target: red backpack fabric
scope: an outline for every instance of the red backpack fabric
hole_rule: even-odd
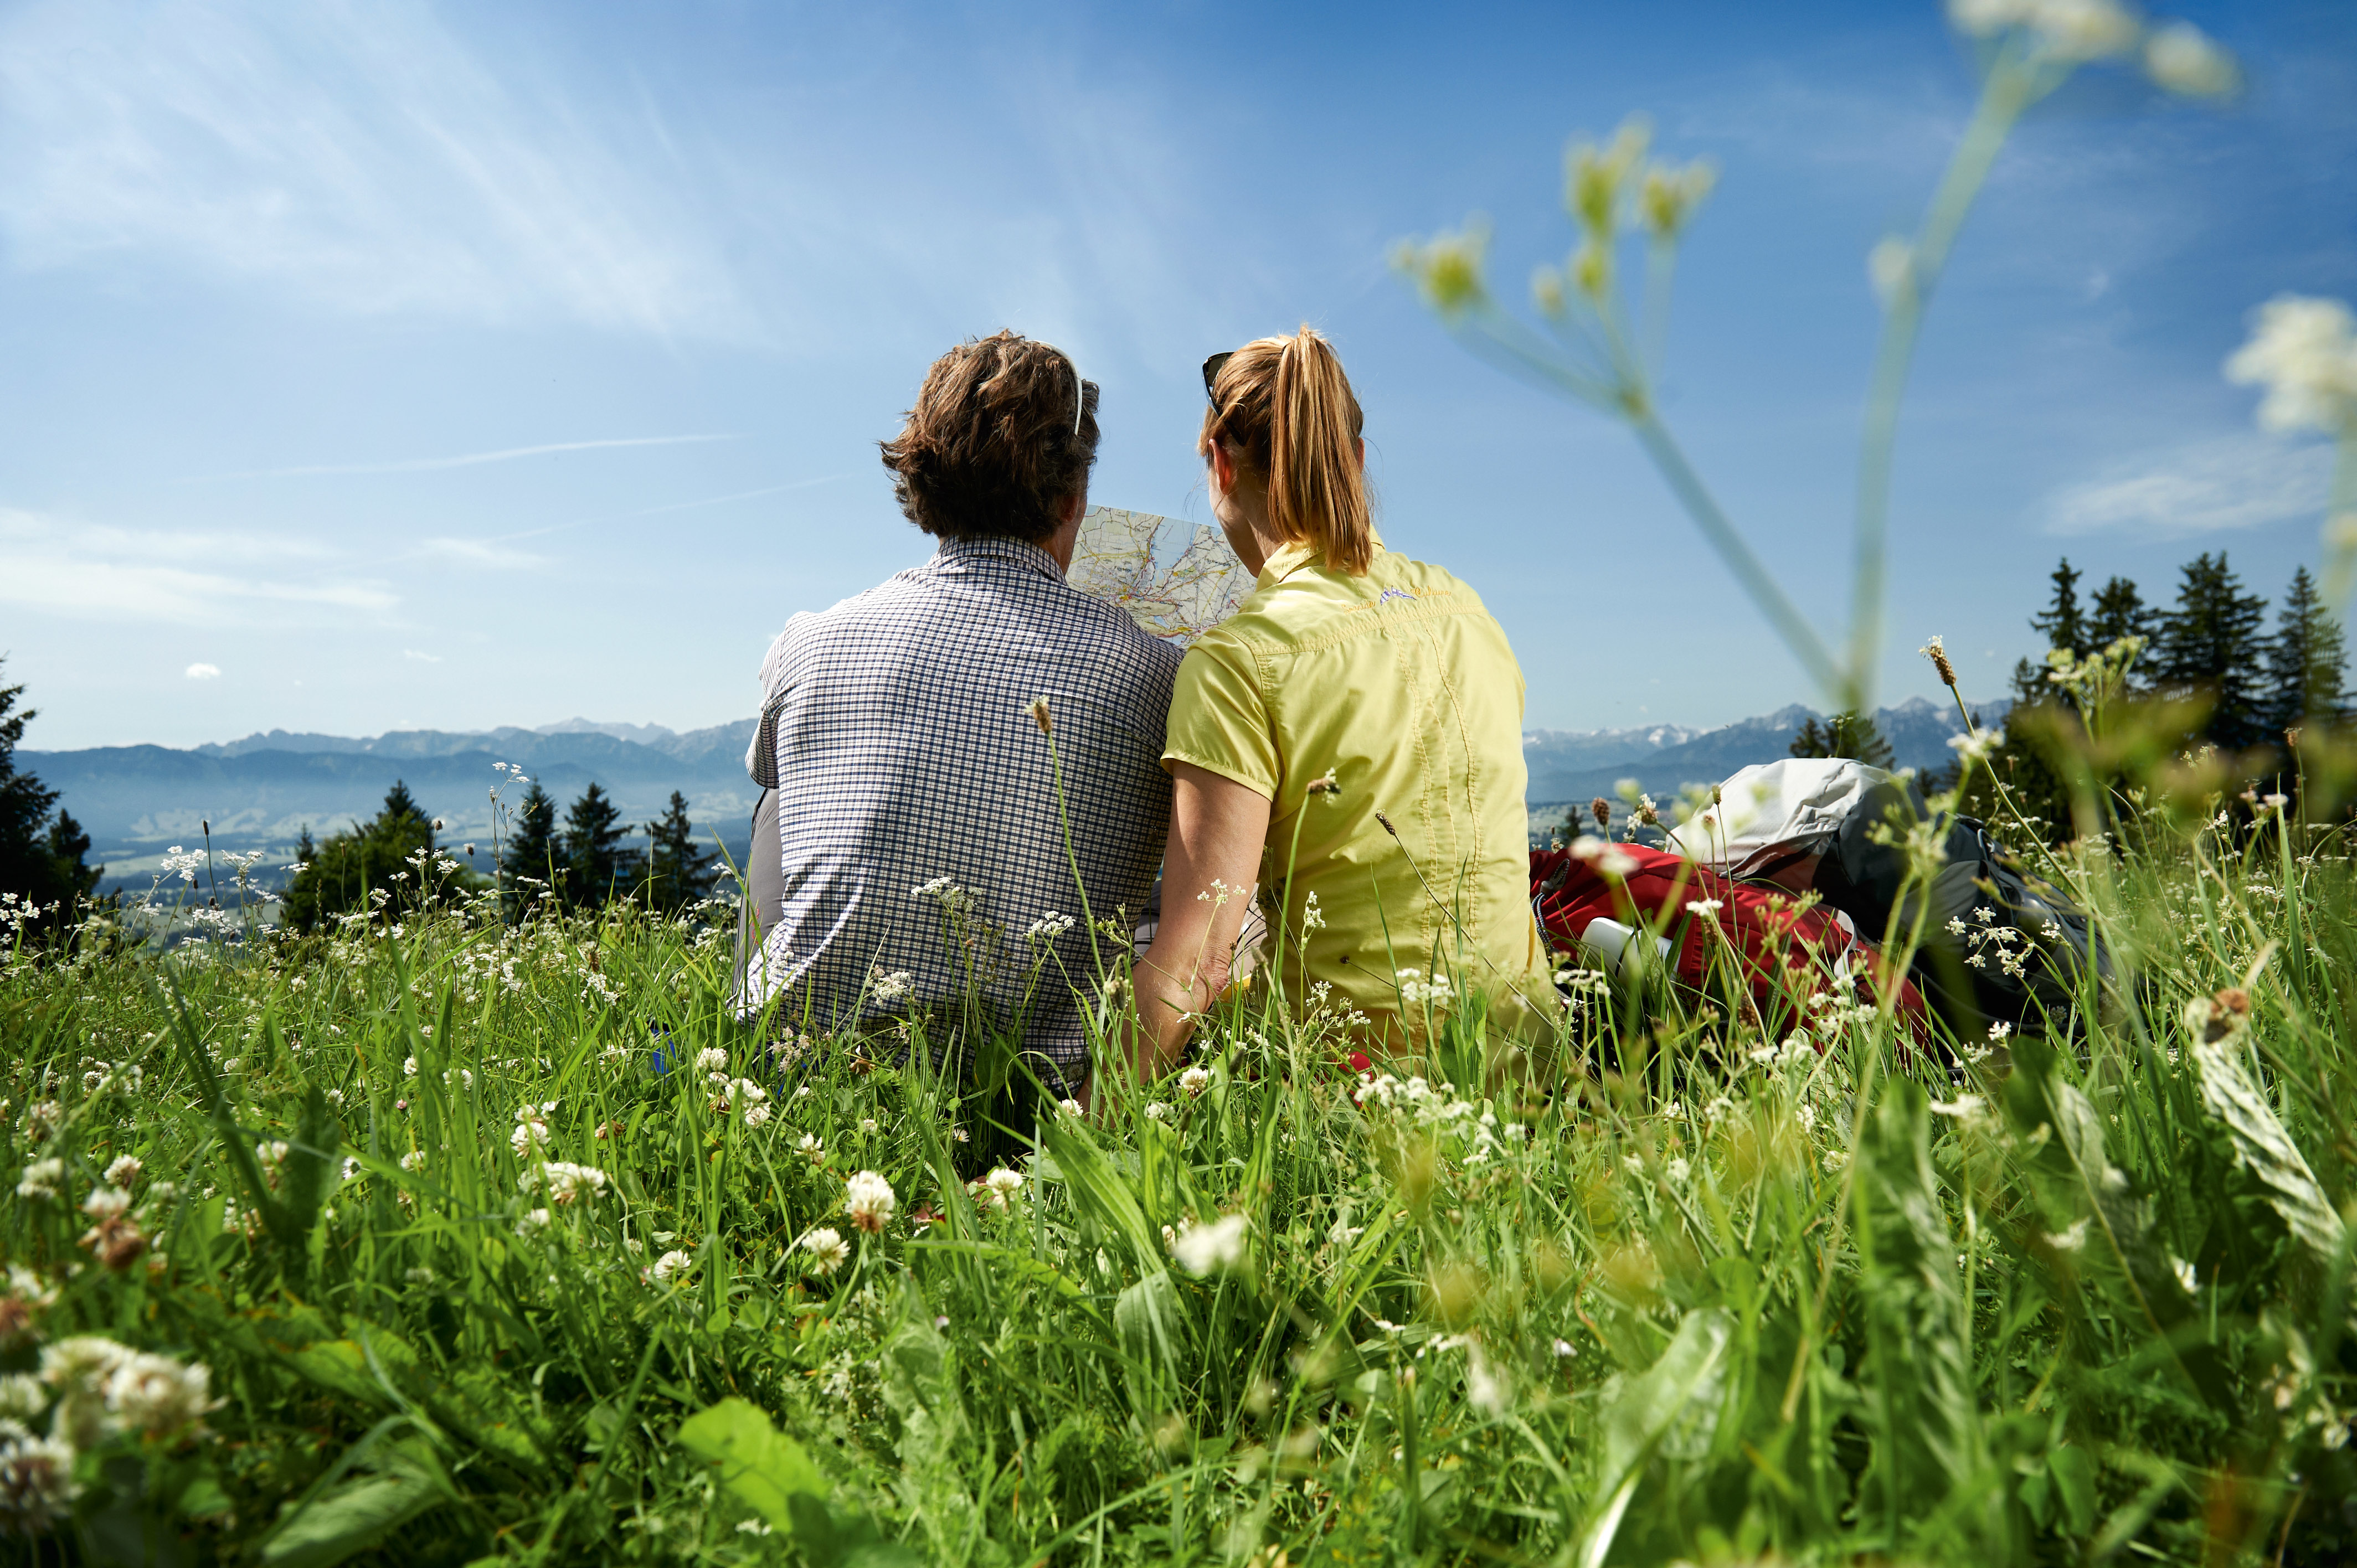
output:
[[[1606,918],[1629,928],[1657,928],[1672,947],[1667,958],[1676,983],[1693,993],[1706,993],[1714,970],[1724,977],[1731,960],[1744,978],[1752,1004],[1764,1020],[1808,1018],[1811,996],[1836,987],[1845,973],[1864,982],[1863,1000],[1895,983],[1897,1013],[1912,1034],[1920,1032],[1925,1010],[1921,995],[1906,979],[1889,977],[1877,950],[1857,939],[1829,906],[1803,907],[1781,888],[1729,880],[1673,853],[1622,843],[1585,860],[1566,851],[1533,851],[1531,857],[1531,889],[1534,911],[1552,945],[1585,968],[1596,966],[1594,954],[1582,955],[1582,940],[1594,921]],[[1599,868],[1609,862],[1625,874],[1616,879]],[[1708,900],[1717,907],[1706,914],[1693,908]],[[1650,940],[1641,929],[1634,940]]]

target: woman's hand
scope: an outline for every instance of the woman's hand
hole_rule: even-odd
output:
[[[1161,912],[1154,940],[1135,969],[1136,1004],[1131,1058],[1136,1082],[1159,1077],[1175,1063],[1191,1030],[1194,1019],[1226,986],[1232,951],[1248,912],[1270,820],[1271,801],[1256,790],[1190,764],[1173,763],[1173,807],[1164,872]]]

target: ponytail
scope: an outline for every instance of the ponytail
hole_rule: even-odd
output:
[[[1213,399],[1199,444],[1199,453],[1208,458],[1213,441],[1225,441],[1236,449],[1244,467],[1266,482],[1269,521],[1284,539],[1315,545],[1331,568],[1354,576],[1365,575],[1372,562],[1373,538],[1360,447],[1364,419],[1336,352],[1324,338],[1305,325],[1292,337],[1258,339],[1232,354],[1213,381]]]

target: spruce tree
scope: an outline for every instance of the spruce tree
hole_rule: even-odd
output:
[[[2090,650],[2104,650],[2124,638],[2136,637],[2151,643],[2157,628],[2155,612],[2144,604],[2135,582],[2116,575],[2109,579],[2097,593],[2083,629]],[[2149,646],[2142,663],[2149,664]]]
[[[535,779],[511,813],[511,825],[501,854],[500,869],[511,890],[511,914],[520,917],[544,888],[562,892],[563,873],[556,836],[556,802]]]
[[[381,905],[372,897],[381,892],[387,919],[413,907],[426,891],[448,892],[453,885],[414,863],[420,853],[432,849],[432,823],[403,783],[396,780],[376,818],[331,835],[313,847],[307,825],[297,849],[304,869],[295,874],[282,897],[282,919],[296,929],[307,932],[322,929],[331,918],[347,914],[377,912]]]
[[[2265,709],[2264,599],[2245,593],[2222,551],[2214,558],[2206,552],[2184,568],[2177,605],[2161,618],[2151,667],[2156,686],[2166,695],[2181,698],[2207,696],[2212,705],[2200,735],[2225,751],[2244,751],[2269,738]]]
[[[85,864],[90,839],[68,814],[50,815],[60,793],[16,768],[14,754],[37,710],[15,711],[25,688],[21,685],[0,686],[0,890],[39,907],[57,906],[57,923],[74,918],[73,902],[92,888],[104,867],[93,869]]]
[[[1798,757],[1856,759],[1886,769],[1895,767],[1895,756],[1869,717],[1852,712],[1843,712],[1821,725],[1814,715],[1810,715],[1789,746],[1790,755]]]
[[[2278,628],[2268,648],[2266,724],[2277,734],[2300,726],[2339,721],[2346,712],[2347,654],[2343,630],[2321,601],[2310,575],[2304,566],[2297,569],[2278,614]]]
[[[650,843],[650,901],[652,908],[672,914],[697,900],[709,897],[716,878],[714,853],[702,847],[695,837],[683,796],[674,789],[664,815],[646,826]]]
[[[620,810],[594,780],[568,810],[560,845],[565,897],[577,908],[589,908],[611,898],[621,872],[620,843],[625,834]]]
[[[2048,609],[2031,618],[2031,626],[2044,639],[2048,650],[2066,650],[2075,660],[2084,658],[2090,650],[2091,642],[2075,588],[2083,575],[2063,557],[2050,579],[2055,588]]]

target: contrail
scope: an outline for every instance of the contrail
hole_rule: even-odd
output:
[[[436,470],[482,465],[551,454],[601,449],[720,442],[742,438],[735,434],[704,434],[657,437],[622,438],[550,444],[453,456],[365,464],[305,466],[203,476],[186,482],[207,482],[260,478],[337,475],[364,475]]]

